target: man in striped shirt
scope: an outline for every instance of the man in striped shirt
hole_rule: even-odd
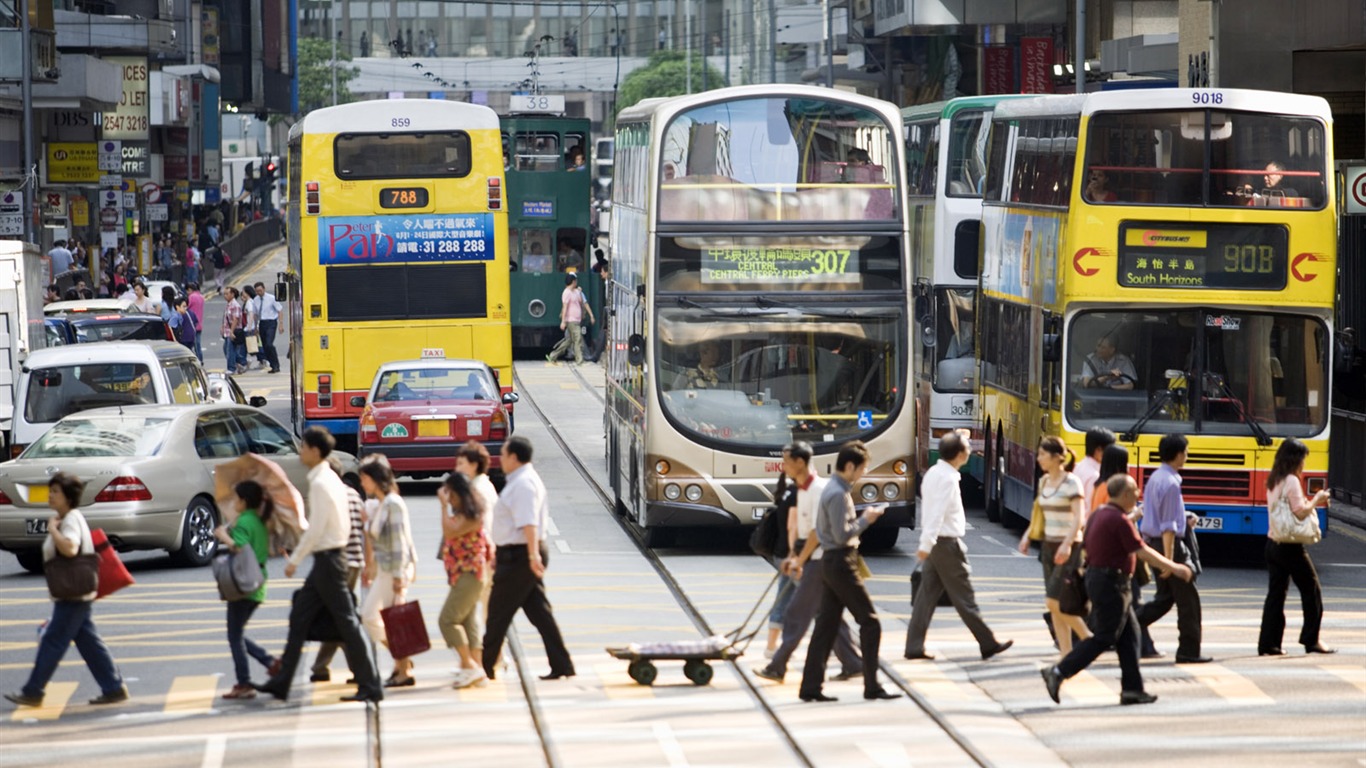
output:
[[[359,493],[349,485],[346,489],[347,504],[351,522],[350,534],[344,553],[344,558],[347,569],[347,587],[355,603],[355,587],[364,566],[364,526],[366,519],[366,506]],[[330,678],[329,666],[341,644],[333,640],[322,643],[312,668],[310,682],[328,682]],[[334,454],[328,456],[328,464],[336,474],[341,475],[343,468],[340,460]]]

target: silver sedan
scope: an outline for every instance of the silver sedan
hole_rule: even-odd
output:
[[[46,533],[48,480],[57,470],[75,474],[87,483],[80,507],[93,528],[102,528],[118,550],[167,549],[179,565],[202,566],[211,561],[217,547],[212,531],[222,518],[214,500],[214,467],[250,452],[277,462],[301,493],[307,493],[307,470],[302,464],[294,434],[268,414],[250,406],[216,403],[197,405],[146,405],[88,410],[64,418],[15,460],[0,464],[0,548],[13,552],[28,571],[42,572],[41,546]],[[356,459],[348,454],[339,454],[348,480],[355,482]]]

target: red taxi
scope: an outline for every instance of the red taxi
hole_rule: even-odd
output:
[[[472,360],[452,360],[428,357],[424,359],[388,362],[378,369],[359,421],[359,457],[377,453],[386,455],[396,474],[417,478],[439,476],[453,470],[456,449],[471,439],[483,443],[492,457],[491,468],[498,468],[501,445],[512,430],[512,406],[520,397],[513,391],[502,395],[494,372],[483,362]]]

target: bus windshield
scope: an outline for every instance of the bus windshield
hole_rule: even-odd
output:
[[[660,311],[658,327],[658,380],[665,412],[678,427],[705,440],[773,449],[798,438],[821,443],[867,437],[880,429],[899,408],[904,365],[900,355],[906,322],[900,311],[893,309],[858,311],[838,310],[838,318],[816,310],[775,312],[698,306]]]
[[[926,357],[934,360],[933,388],[938,392],[971,392],[975,391],[977,365],[974,355],[975,291],[971,288],[944,288],[936,290],[936,336],[934,349],[927,352]]]
[[[898,133],[875,111],[838,101],[797,98],[748,98],[698,106],[675,117],[665,129],[660,154],[661,197],[658,211],[661,222],[767,221],[896,220],[898,213],[894,139]]]
[[[1142,432],[1252,436],[1256,431],[1250,421],[1272,437],[1319,435],[1327,423],[1328,341],[1326,326],[1316,318],[1267,312],[1203,308],[1179,308],[1127,312],[1095,311],[1078,314],[1071,323],[1065,365],[1068,385],[1066,415],[1078,431],[1099,425],[1123,433],[1147,416]]]
[[[1110,112],[1096,114],[1089,123],[1083,198],[1091,204],[1149,204],[1187,206],[1322,208],[1327,202],[1327,136],[1324,124],[1311,118],[1214,110],[1184,110],[1176,111]]]

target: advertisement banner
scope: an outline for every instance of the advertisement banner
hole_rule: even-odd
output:
[[[121,150],[122,156],[121,176],[137,179],[146,179],[151,177],[151,161],[150,143],[146,141],[123,141]]]
[[[201,13],[201,27],[202,59],[204,64],[217,67],[220,63],[219,9],[215,8],[204,8]]]
[[[119,104],[114,110],[103,113],[103,139],[140,140],[146,141],[149,136],[149,77],[146,57],[126,57],[110,56],[103,59],[118,66],[122,72],[122,91]]]
[[[80,228],[88,227],[90,223],[90,213],[89,202],[87,198],[83,196],[73,196],[70,200],[70,216],[72,226]]]
[[[1006,94],[1015,93],[1014,49],[1009,46],[987,46],[984,52],[984,90],[986,94]]]
[[[97,142],[47,142],[47,183],[79,183],[96,184],[101,177]]]
[[[1052,68],[1054,63],[1053,42],[1052,38],[1040,37],[1038,38],[1021,38],[1021,93],[1032,93],[1045,94],[1054,92],[1052,76]]]
[[[463,261],[488,261],[494,258],[494,219],[490,213],[456,215],[390,215],[322,218],[318,222],[319,264],[330,265]]]

